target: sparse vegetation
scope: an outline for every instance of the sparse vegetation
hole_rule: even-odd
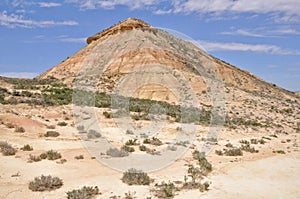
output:
[[[39,156],[37,156],[30,154],[29,157],[29,161],[27,162],[37,162],[42,160],[43,159]]]
[[[15,132],[24,133],[25,131],[26,130],[22,127],[17,127],[19,126],[15,127]]]
[[[80,155],[73,157],[77,160],[84,159],[84,156],[83,155]]]
[[[0,147],[1,151],[4,156],[11,156],[16,154],[17,150],[18,149],[16,149],[6,142],[2,141],[0,141]]]
[[[21,149],[21,150],[26,151],[32,151],[33,149],[33,147],[28,144],[24,145]]]
[[[167,183],[163,181],[163,182],[160,183],[162,184],[157,184],[155,185],[158,189],[155,190],[155,196],[159,198],[173,198],[176,190],[175,184],[171,182]]]
[[[101,133],[100,133],[95,130],[92,129],[88,131],[87,138],[90,139],[96,139],[101,137]]]
[[[68,124],[66,122],[62,121],[63,122],[58,122],[57,125],[60,126],[67,126]]]
[[[118,148],[111,148],[107,150],[106,153],[108,155],[112,157],[124,157],[129,155],[130,154],[126,151],[117,149]]]
[[[133,147],[125,145],[124,144],[121,148],[121,150],[125,151],[130,153],[135,151],[135,149]]]
[[[46,134],[43,135],[46,137],[57,137],[61,134],[59,132],[55,131],[47,131]]]
[[[151,180],[149,176],[145,173],[143,171],[137,170],[133,168],[123,173],[122,181],[127,184],[130,185],[149,185]]]
[[[75,189],[71,191],[68,191],[67,194],[67,198],[70,199],[90,199],[99,194],[99,189],[96,185],[95,187],[89,186],[85,186],[80,189]]]
[[[155,137],[151,138],[153,139],[146,138],[143,142],[145,144],[149,144],[157,146],[159,146],[163,144],[162,141]]]
[[[56,151],[50,150],[46,152],[46,158],[49,160],[53,160],[60,159],[62,157],[60,153]],[[41,156],[45,156],[43,155],[41,154]],[[45,158],[40,157],[43,159]]]
[[[57,177],[53,177],[50,175],[46,176],[42,175],[39,177],[35,177],[33,181],[30,182],[28,188],[33,191],[40,191],[38,192],[49,191],[54,190],[59,188],[63,185],[63,181],[59,178]]]
[[[110,113],[106,111],[104,111],[103,114],[105,117],[106,118],[112,118],[112,113]]]
[[[227,156],[242,156],[243,154],[242,150],[239,148],[234,148],[230,149],[225,149],[223,154]]]

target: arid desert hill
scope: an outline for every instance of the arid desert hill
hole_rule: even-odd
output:
[[[34,79],[23,79],[0,77],[0,198],[105,198],[177,198],[226,198],[230,199],[251,198],[299,198],[300,176],[300,100],[299,95],[267,82],[247,72],[218,59],[205,52],[192,43],[175,37],[167,32],[156,28],[138,19],[129,18],[87,39],[87,46],[65,60]]]

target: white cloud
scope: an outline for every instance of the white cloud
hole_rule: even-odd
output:
[[[228,32],[222,32],[219,34],[228,35],[239,35],[253,37],[267,37],[267,36],[260,34],[256,33],[241,29],[239,29],[234,31]]]
[[[37,74],[39,73],[25,72],[2,72],[4,73],[0,73],[0,77],[1,76],[16,78],[33,78],[39,75]]]
[[[72,26],[77,25],[79,24],[75,21],[55,21],[51,20],[45,21],[37,21],[28,19],[24,19],[23,15],[19,15],[13,14],[8,15],[6,11],[2,11],[4,12],[0,13],[0,26],[3,26],[12,28],[19,27],[28,28],[39,27],[58,26]]]
[[[300,35],[300,31],[293,29],[280,29],[273,31],[276,33],[288,35],[288,34],[291,35]]]
[[[150,6],[154,6],[159,4],[163,1],[161,0],[66,0],[66,2],[79,4],[78,5],[83,9],[93,9],[100,8],[109,9],[113,9],[117,6],[126,6],[131,9],[133,10],[138,9],[145,9],[149,7]]]
[[[45,8],[56,7],[62,6],[62,4],[61,3],[47,2],[38,2],[37,4],[41,7]]]
[[[177,0],[174,4],[175,12],[179,12],[190,13],[194,12],[202,14],[210,13],[218,15],[222,14],[247,13],[272,14],[274,14],[274,20],[281,20],[287,22],[292,21],[299,20],[300,16],[300,0],[250,0],[252,1],[246,0],[221,0],[223,1],[217,0],[189,0],[185,1]]]
[[[275,45],[255,44],[235,43],[228,43],[212,42],[200,40],[199,43],[205,50],[210,51],[250,51],[254,52],[270,54],[287,55],[300,55],[300,50],[284,49],[280,47]]]

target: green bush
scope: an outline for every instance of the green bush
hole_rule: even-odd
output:
[[[33,149],[33,147],[28,144],[24,145],[21,149],[21,150],[26,151],[32,151]]]
[[[67,123],[63,121],[62,122],[58,122],[58,124],[56,125],[61,126],[67,126]]]
[[[123,182],[129,185],[149,185],[151,180],[149,176],[145,173],[139,170],[133,169],[133,168],[123,173],[122,182]]]
[[[25,129],[22,127],[15,127],[15,132],[20,132],[21,133],[25,132]]]
[[[57,137],[61,134],[59,132],[55,131],[47,131],[46,134],[43,135],[46,137]]]
[[[126,141],[125,145],[130,146],[138,145],[137,140],[138,139],[129,139],[131,140]]]
[[[132,147],[125,145],[124,144],[121,148],[121,150],[125,151],[130,153],[135,151],[136,150]]]
[[[242,156],[243,154],[242,150],[239,148],[234,148],[232,149],[225,149],[224,154],[224,155],[229,156]]]
[[[50,150],[46,152],[47,158],[49,160],[53,160],[60,159],[62,157],[60,153],[56,151]]]
[[[83,159],[84,159],[84,156],[83,155],[80,155],[73,157],[78,160]]]
[[[35,177],[33,181],[30,182],[28,188],[33,191],[38,191],[40,192],[45,191],[49,191],[54,190],[59,188],[63,185],[63,181],[59,178],[57,177],[53,177],[50,175],[46,176],[42,175],[39,177]]]
[[[148,138],[143,141],[144,144],[151,144],[152,145],[159,146],[163,144],[162,141],[155,137],[154,137],[151,139]]]
[[[112,113],[111,113],[104,111],[103,114],[105,117],[106,118],[112,118]]]
[[[147,149],[148,148],[144,145],[140,145],[142,146],[139,146],[140,151],[146,151]]]
[[[173,198],[176,190],[176,188],[174,184],[175,183],[170,182],[168,183],[163,182],[160,184],[155,185],[159,188],[156,191],[156,192],[155,196],[159,198]]]
[[[97,186],[93,187],[89,186],[85,186],[80,189],[75,189],[71,191],[68,191],[67,194],[67,198],[70,199],[90,199],[99,194],[99,188]]]

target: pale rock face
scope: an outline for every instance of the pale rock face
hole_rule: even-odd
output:
[[[195,63],[200,63],[205,66],[205,70],[213,76],[219,75],[219,79],[225,84],[244,90],[252,92],[266,92],[277,96],[279,89],[265,82],[246,71],[244,71],[211,56],[190,43],[176,38],[161,30],[155,28],[141,20],[129,18],[87,39],[88,45],[56,66],[38,77],[42,79],[52,77],[63,80],[67,85],[72,85],[74,80],[81,71],[102,71],[97,86],[100,91],[112,92],[115,83],[125,74],[130,73],[137,68],[145,68],[151,65],[161,65],[170,69],[170,71],[177,70],[181,72],[195,92],[199,95],[207,90],[207,81],[202,77],[206,75],[193,70],[198,67]],[[198,62],[193,62],[194,57],[198,59]],[[161,99],[169,98],[166,96]],[[286,95],[280,92],[280,95]],[[149,96],[148,94],[142,97]]]

